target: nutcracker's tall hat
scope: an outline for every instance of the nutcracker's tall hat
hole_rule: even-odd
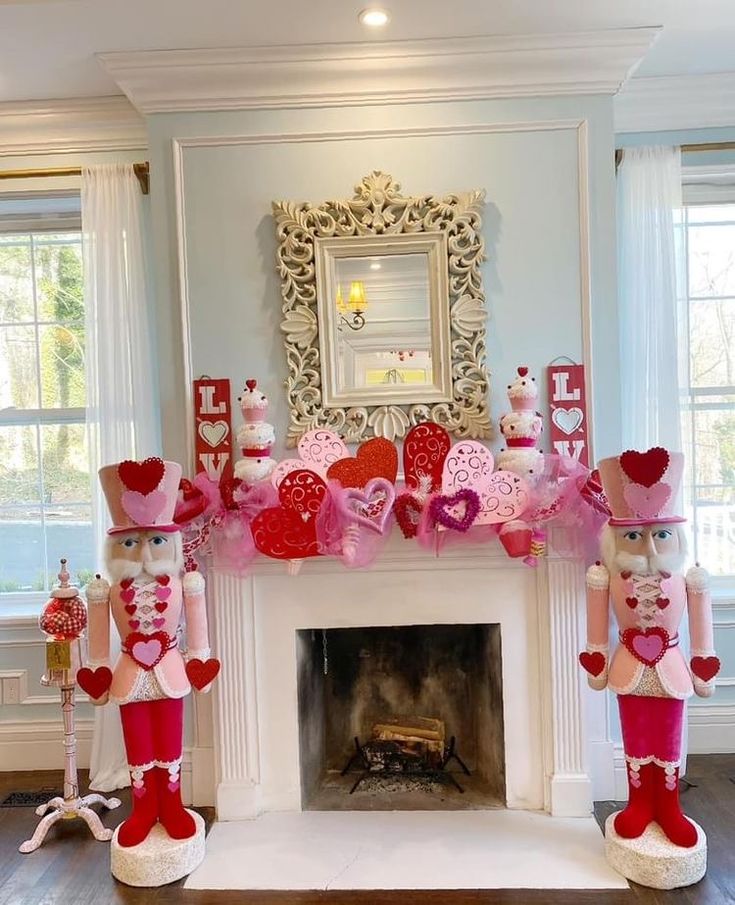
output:
[[[138,462],[129,460],[100,468],[99,477],[113,523],[107,534],[113,534],[137,529],[173,532],[181,529],[173,522],[182,470],[181,465],[155,457]]]
[[[601,460],[598,465],[601,482],[612,513],[609,523],[614,526],[622,526],[679,523],[687,520],[673,513],[683,472],[684,458],[682,454],[670,452],[661,447],[654,447],[643,453],[630,449],[619,456]]]

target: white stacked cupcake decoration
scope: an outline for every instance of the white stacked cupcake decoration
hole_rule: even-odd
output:
[[[275,442],[275,431],[273,426],[265,420],[269,405],[267,397],[259,390],[255,379],[247,379],[242,395],[238,397],[244,422],[237,432],[237,441],[244,457],[235,463],[234,471],[235,477],[249,484],[266,479],[270,476],[277,463],[270,455],[272,447]]]
[[[534,378],[529,376],[528,367],[517,367],[517,377],[507,390],[512,410],[500,418],[500,429],[507,446],[497,455],[497,467],[518,474],[533,483],[544,471],[544,454],[536,447],[543,429],[543,420],[541,414],[537,411],[538,389]]]

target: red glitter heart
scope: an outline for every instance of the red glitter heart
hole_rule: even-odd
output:
[[[633,450],[629,450],[622,453],[619,460],[622,469],[629,479],[633,482],[647,488],[651,487],[660,481],[669,466],[669,453],[663,447],[654,447],[643,453]]]
[[[416,536],[418,529],[418,525],[423,507],[421,502],[410,493],[399,494],[395,501],[393,510],[400,529],[404,537],[408,539]]]
[[[395,445],[390,441],[384,438],[373,438],[360,446],[355,457],[341,459],[331,465],[327,473],[327,477],[339,481],[343,487],[352,488],[364,488],[368,481],[375,477],[382,477],[394,484],[396,480],[398,468],[398,455]]]
[[[403,446],[403,458],[404,474],[407,487],[416,490],[420,488],[421,477],[430,479],[430,485],[427,489],[432,493],[441,490],[443,465],[451,446],[449,434],[442,426],[431,422],[426,422],[412,428],[406,436]]]
[[[579,661],[583,668],[594,677],[599,676],[603,671],[605,667],[605,657],[600,651],[594,652],[583,652],[579,654]]]
[[[120,479],[127,489],[138,492],[145,496],[158,488],[165,474],[165,465],[162,459],[156,457],[152,457],[140,462],[127,460],[119,464],[117,471]]]

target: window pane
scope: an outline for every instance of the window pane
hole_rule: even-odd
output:
[[[39,478],[39,457],[37,445],[37,429],[35,425],[0,426],[0,506],[34,503],[40,503]]]
[[[22,591],[45,590],[45,553],[43,531],[39,509],[29,509],[14,511],[0,511],[0,548],[2,552],[0,559],[0,593],[8,593]]]
[[[71,408],[84,407],[86,403],[84,349],[84,323],[65,325],[57,324],[40,327],[41,385],[42,408]]]
[[[690,318],[691,384],[695,386],[735,386],[735,299],[712,299],[704,301],[691,301],[689,306]]]
[[[731,406],[730,410],[726,408],[714,409],[696,409],[694,413],[694,436],[696,463],[695,474],[695,482],[698,488],[698,496],[702,497],[704,485],[735,485],[735,396],[708,397],[709,404],[714,405],[718,403]],[[711,500],[723,501],[722,495],[706,497]]]
[[[718,575],[735,575],[735,493],[732,488],[716,491],[708,490],[703,493],[698,490],[696,497],[696,534],[695,539],[697,559],[711,572]],[[711,497],[719,497],[719,501],[713,501]]]
[[[35,262],[39,319],[43,321],[62,322],[83,322],[84,316],[81,247],[77,234],[36,234],[34,238]]]
[[[9,407],[24,408],[35,408],[39,407],[35,329],[31,326],[19,326],[17,327],[0,327],[0,409]]]
[[[48,517],[57,510],[52,508],[58,504],[60,513],[64,511],[64,504],[90,502],[91,498],[88,451],[85,424],[43,424],[41,430],[44,501]]]
[[[688,219],[690,224],[709,222],[735,221],[735,205],[727,203],[723,204],[705,205],[692,205],[688,206]]]
[[[723,225],[721,226],[690,226],[688,231],[689,251],[689,294],[694,297],[729,295],[735,296],[735,225]]]
[[[34,320],[34,316],[30,236],[0,236],[0,322],[28,322]]]
[[[91,505],[84,506],[60,506],[52,510],[46,509],[47,568],[53,584],[59,569],[59,559],[66,558],[75,583],[82,585],[86,584],[95,569],[100,570],[96,560],[91,519]]]

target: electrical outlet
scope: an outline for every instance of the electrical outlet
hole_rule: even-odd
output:
[[[17,671],[4,671],[0,672],[0,690],[1,688],[0,703],[6,705],[15,705],[23,703],[27,695],[27,671],[23,670]]]

